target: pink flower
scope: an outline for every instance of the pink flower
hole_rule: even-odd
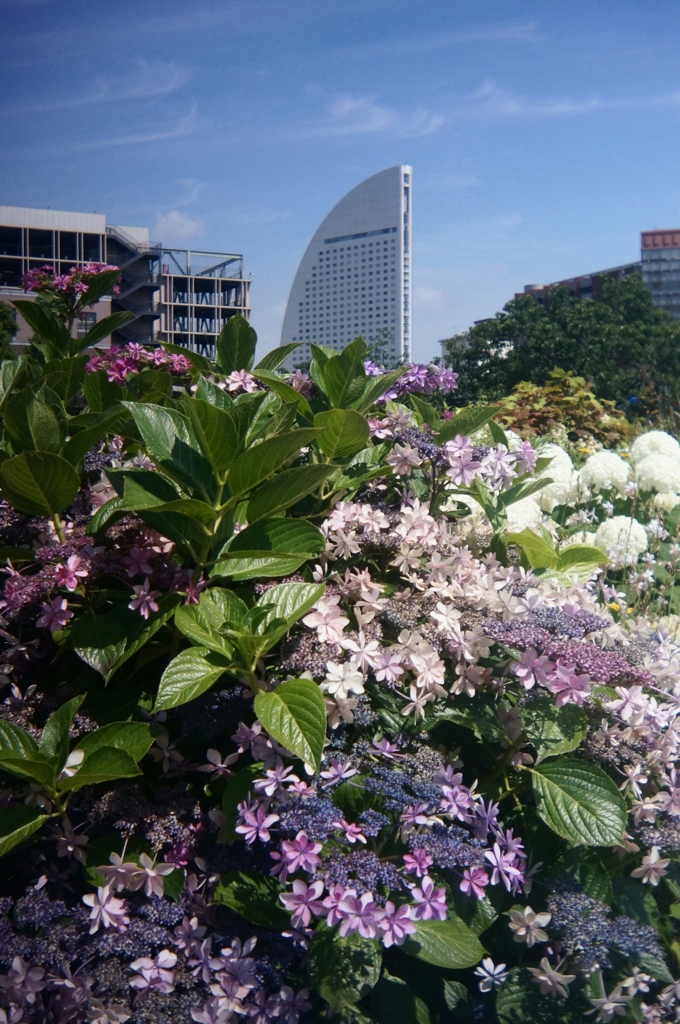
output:
[[[293,892],[280,894],[279,898],[284,905],[287,911],[292,912],[291,923],[294,928],[307,927],[310,923],[312,914],[322,915],[324,907],[320,897],[324,889],[324,882],[317,880],[308,886],[303,880],[294,880],[293,885]]]
[[[59,586],[63,586],[70,591],[74,591],[79,584],[79,580],[87,578],[89,571],[82,560],[79,555],[75,554],[68,558],[66,564],[59,564],[55,567],[54,572],[55,580]]]
[[[297,835],[295,840],[282,842],[281,848],[286,860],[287,871],[293,872],[299,869],[312,872],[320,860],[318,855],[322,848],[322,844],[318,842],[311,842],[305,833],[301,831]]]
[[[559,659],[556,664],[552,677],[548,681],[546,685],[552,692],[557,694],[555,703],[558,708],[566,704],[572,702],[579,706],[583,705],[585,697],[591,693],[590,678],[589,674],[575,675],[574,666],[565,664]]]
[[[343,615],[338,606],[340,599],[338,595],[320,598],[310,613],[303,618],[303,623],[311,628],[316,629],[318,638],[323,643],[339,643],[344,629],[350,619]]]
[[[371,892],[365,892],[358,898],[349,890],[339,904],[339,909],[344,916],[340,924],[339,934],[344,937],[358,931],[363,938],[375,938],[378,933],[380,923],[385,911],[375,903]]]
[[[34,965],[18,956],[12,960],[12,966],[6,975],[0,980],[0,984],[12,1002],[21,1003],[32,1005],[36,1002],[36,995],[46,987],[45,969]],[[19,1021],[21,1017],[10,1019]]]
[[[131,610],[138,610],[141,616],[148,620],[150,612],[156,612],[160,609],[156,599],[161,596],[160,591],[150,590],[148,576],[144,581],[144,585],[137,585],[133,587],[136,596],[130,602],[128,606]]]
[[[435,889],[435,884],[429,876],[425,876],[420,887],[416,887],[411,891],[416,905],[412,911],[413,920],[425,920],[434,919],[445,920],[447,915],[447,907],[445,899],[445,887]]]
[[[344,833],[346,840],[352,845],[357,842],[365,844],[367,843],[367,839],[363,834],[360,827],[354,823],[350,823],[343,819],[337,823]]]
[[[131,578],[140,573],[150,575],[153,571],[153,567],[150,561],[150,557],[152,553],[149,549],[138,546],[132,546],[128,553],[123,559],[123,563],[128,567],[128,574]]]
[[[206,756],[208,763],[199,767],[197,771],[206,772],[211,772],[211,781],[221,776],[227,778],[233,774],[229,766],[239,759],[239,754],[235,753],[228,755],[222,761],[222,756],[218,750],[211,748],[207,751]]]
[[[553,665],[546,656],[539,656],[534,648],[527,648],[523,653],[520,661],[516,661],[511,664],[511,669],[519,679],[524,689],[529,690],[536,684],[545,685],[548,679],[548,675]]]
[[[175,864],[164,863],[156,864],[146,853],[142,853],[139,858],[139,867],[130,888],[136,890],[143,888],[145,893],[149,897],[153,895],[164,896],[164,885],[163,878],[173,872],[176,868]]]
[[[403,444],[395,443],[392,453],[387,457],[386,461],[394,470],[395,474],[403,476],[410,476],[413,468],[420,466],[423,460],[419,457],[417,450],[409,444]]]
[[[74,613],[68,610],[68,604],[66,598],[58,598],[50,603],[42,603],[43,614],[36,622],[37,626],[43,628],[49,628],[52,633],[63,628],[69,619],[73,617]]]
[[[484,852],[485,857],[493,867],[491,882],[494,886],[501,879],[503,883],[508,891],[514,888],[522,880],[522,871],[515,865],[516,857],[514,853],[503,853],[498,843],[495,843],[493,849]]]
[[[331,768],[320,772],[320,776],[326,780],[325,786],[330,787],[334,786],[344,781],[357,774],[357,769],[352,768],[351,763],[348,759],[342,762],[335,758],[331,758]]]
[[[177,962],[177,954],[164,948],[154,959],[147,957],[139,958],[130,964],[131,969],[137,973],[137,977],[130,980],[130,986],[144,992],[152,990],[165,994],[171,993],[174,989],[174,978],[173,969]]]
[[[112,894],[108,885],[103,887],[99,887],[95,893],[86,894],[82,899],[83,903],[92,908],[89,918],[92,922],[90,929],[90,934],[95,934],[102,925],[105,929],[112,928],[117,931],[125,931],[130,920],[126,913],[126,904]]]
[[[422,848],[416,848],[409,854],[405,854],[403,858],[404,868],[407,873],[415,873],[418,877],[422,877],[427,874],[427,870],[433,863],[432,857]]]
[[[468,895],[473,894],[478,899],[483,899],[485,895],[485,888],[489,883],[489,878],[485,870],[480,867],[473,866],[464,870],[463,875],[463,879],[460,884],[460,890]]]
[[[225,382],[227,386],[227,391],[232,392],[242,390],[248,393],[252,393],[258,390],[257,382],[251,373],[244,370],[233,371],[233,372],[227,376]]]
[[[392,648],[382,648],[380,652],[373,661],[373,670],[376,680],[380,681],[393,682],[397,681],[400,675],[404,674],[404,670],[400,656]]]
[[[356,892],[340,884],[336,884],[330,889],[328,894],[323,901],[321,914],[322,912],[327,919],[328,927],[333,927],[344,919],[344,914],[341,908],[341,903],[347,895],[356,896]]]
[[[386,901],[384,915],[380,921],[379,927],[383,934],[382,939],[383,944],[387,949],[393,945],[402,945],[407,935],[412,934],[416,931],[416,926],[411,919],[411,908],[405,905],[397,908],[391,901]]]

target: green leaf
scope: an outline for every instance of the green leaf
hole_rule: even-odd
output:
[[[94,785],[105,782],[134,777],[141,774],[134,759],[124,750],[112,747],[99,747],[86,755],[81,766],[75,774],[60,781],[59,788],[62,792],[75,791],[87,785]]]
[[[304,520],[281,519],[259,521],[237,534],[230,543],[228,549],[221,554],[221,559],[213,568],[211,576],[225,576],[240,580],[256,578],[260,576],[283,576],[295,571],[307,559],[320,554],[325,550],[325,541],[319,530]]]
[[[142,759],[153,742],[154,734],[152,727],[148,723],[138,722],[116,722],[105,726],[81,738],[74,749],[84,750],[88,757],[102,747],[114,748],[124,750],[132,759],[136,763]]]
[[[609,561],[607,554],[594,545],[580,544],[574,544],[566,548],[558,555],[556,567],[559,572],[568,572],[573,567],[580,568],[590,566],[591,570],[600,565],[606,565]]]
[[[71,699],[50,715],[43,729],[39,745],[40,752],[55,762],[58,772],[66,762],[69,752],[69,740],[70,728],[74,717],[83,702],[86,695],[82,694]]]
[[[403,948],[406,953],[439,967],[454,969],[460,969],[472,966],[480,961],[485,951],[474,932],[458,918],[450,913],[445,921],[433,919],[417,922],[417,932],[406,939]]]
[[[127,309],[110,314],[100,320],[82,337],[75,340],[75,347],[78,351],[95,346],[128,323],[135,319],[135,314]]]
[[[278,898],[282,890],[281,884],[275,879],[269,876],[252,872],[234,870],[223,875],[216,887],[212,902],[227,906],[249,922],[263,927],[284,930],[290,926],[290,917],[281,904]]]
[[[356,409],[363,414],[367,413],[376,401],[389,391],[403,373],[404,369],[400,367],[378,377],[370,377],[366,379],[364,393],[360,403]]]
[[[122,503],[119,507],[126,511],[139,511],[174,501],[180,497],[180,492],[177,486],[157,472],[143,469],[125,470],[118,470],[114,469],[107,472],[107,477],[112,486],[122,498]]]
[[[325,593],[325,584],[291,583],[283,583],[270,589],[258,599],[257,607],[267,607],[267,615],[261,624],[265,626],[274,619],[284,620],[288,629],[305,614]]]
[[[191,422],[202,451],[218,474],[223,474],[232,464],[237,454],[239,440],[235,422],[230,414],[205,400],[196,398],[187,399],[184,403],[184,408]]]
[[[13,389],[20,383],[25,374],[27,366],[27,358],[23,356],[17,359],[5,359],[0,362],[0,409],[3,409],[7,400],[12,393]]]
[[[66,358],[52,359],[46,364],[44,370],[45,380],[48,386],[52,390],[64,401],[81,389],[85,375],[86,355]]]
[[[56,356],[68,356],[71,339],[70,334],[64,325],[58,320],[56,316],[41,304],[31,300],[16,300],[12,303],[39,338],[50,346]]]
[[[303,428],[269,438],[243,452],[235,461],[230,470],[228,480],[229,489],[232,497],[238,496],[250,491],[270,476],[320,433],[319,429]]]
[[[273,480],[266,482],[254,492],[248,503],[246,519],[251,524],[286,509],[321,486],[335,467],[327,465],[310,465],[284,470],[276,475]]]
[[[627,818],[626,805],[615,784],[601,768],[587,762],[564,758],[530,769],[539,814],[548,826],[565,839],[585,846],[611,846],[622,842]]]
[[[304,396],[274,373],[269,371],[257,369],[254,373],[254,376],[265,384],[268,388],[282,399],[286,403],[295,403],[300,414],[310,421],[313,419],[313,413],[308,401]]]
[[[59,453],[63,444],[65,433],[63,421],[49,404],[40,400],[26,389],[13,395],[6,404],[4,412],[4,426],[12,445],[13,451],[17,454],[25,450],[41,451]]]
[[[488,422],[489,429],[492,439],[495,444],[501,444],[508,447],[508,438],[501,426],[493,421],[493,419]]]
[[[255,711],[259,720],[270,735],[292,753],[319,771],[326,729],[325,703],[319,687],[312,680],[299,679],[284,682],[271,693],[258,693],[255,698]]]
[[[179,631],[189,638],[194,645],[206,648],[229,658],[233,649],[231,645],[219,631],[229,617],[224,615],[208,598],[212,591],[201,595],[199,603],[180,607],[175,614],[175,625]],[[236,601],[240,600],[234,595]]]
[[[238,370],[250,370],[252,365],[257,341],[257,334],[245,318],[237,314],[230,318],[222,329],[217,339],[216,346],[216,361],[221,372],[227,375]]]
[[[69,640],[74,646],[79,657],[103,676],[105,683],[109,681],[122,665],[134,656],[172,616],[180,600],[179,594],[164,594],[159,600],[159,611],[145,620],[137,613],[122,605],[105,616],[88,612],[76,618],[70,633]]]
[[[487,424],[500,409],[499,405],[490,405],[488,406],[472,406],[462,410],[451,419],[442,423],[437,438],[439,444],[443,444],[459,435],[468,437]]]
[[[234,406],[234,401],[228,392],[222,389],[201,375],[199,375],[197,387],[195,394],[196,399],[206,400],[212,405],[225,411],[230,411]],[[264,399],[264,394],[259,394],[251,397]]]
[[[556,566],[558,558],[557,553],[553,545],[527,527],[519,533],[510,533],[506,535],[505,540],[507,544],[516,544],[523,552],[532,568],[550,568]]]
[[[26,451],[0,464],[0,484],[3,496],[15,509],[28,515],[41,515],[52,516],[64,510],[73,502],[79,490],[80,482],[78,474],[68,462],[58,455],[46,452],[30,452]]]
[[[207,495],[212,493],[213,483],[213,472],[210,464],[201,451],[198,440],[187,418],[175,410],[151,404],[123,402],[123,404],[131,413],[154,462],[189,491],[198,490]]]
[[[38,752],[38,745],[31,735],[25,730],[11,722],[0,718],[0,756],[6,754],[29,758]]]
[[[408,397],[415,411],[420,424],[426,424],[431,427],[436,431],[440,428],[441,418],[438,410],[411,392]]]
[[[318,445],[322,452],[331,459],[339,459],[354,455],[366,446],[370,437],[370,429],[366,418],[355,410],[347,409],[335,409],[319,413],[314,417],[314,425],[322,430],[316,439]]]
[[[167,710],[189,702],[208,690],[227,669],[228,665],[214,653],[200,648],[192,648],[181,652],[169,664],[162,675],[154,708],[155,711]]]
[[[309,947],[308,960],[309,977],[313,986],[334,1010],[355,1005],[357,1001],[367,996],[379,980],[382,960],[382,952],[378,941],[363,938],[356,933],[346,938],[327,928],[320,928],[313,937]]]
[[[361,400],[365,391],[366,377],[364,361],[370,351],[363,338],[358,337],[340,353],[336,353],[328,359],[323,369],[324,390],[332,406],[339,408],[348,408]]]
[[[375,1017],[379,1024],[394,1024],[398,1021],[410,1024],[432,1024],[426,1004],[413,993],[405,981],[400,978],[391,976],[387,971],[384,971],[378,983],[371,993],[370,1004],[371,1014]]]
[[[89,407],[94,412],[103,412],[118,404],[126,394],[124,389],[109,380],[105,370],[99,370],[93,373],[86,374],[83,383],[83,391]]]
[[[273,371],[279,368],[289,355],[299,347],[301,343],[291,343],[278,347],[272,350],[263,357],[255,366],[255,371]]]
[[[0,810],[0,856],[4,856],[25,839],[37,831],[48,820],[49,815],[42,814],[36,809],[23,805]]]
[[[539,696],[526,704],[520,711],[526,737],[536,749],[536,765],[549,756],[565,753],[577,748],[587,735],[588,721],[585,712],[579,707],[573,704],[567,704],[559,708],[555,704],[554,700],[548,697]]]

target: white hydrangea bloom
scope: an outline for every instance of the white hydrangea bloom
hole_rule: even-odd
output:
[[[579,473],[579,490],[585,497],[598,491],[615,489],[623,494],[630,472],[630,468],[627,462],[614,452],[602,450],[589,456]]]
[[[662,455],[680,462],[680,445],[677,440],[666,432],[653,430],[641,435],[635,440],[630,449],[631,461],[635,466],[650,455]]]
[[[560,551],[573,545],[596,545],[595,532],[583,529],[578,531],[561,541],[560,546]]]
[[[635,478],[641,490],[649,491],[653,490],[661,493],[668,492],[680,492],[680,461],[663,454],[651,454],[635,463]]]
[[[530,496],[518,501],[508,507],[507,514],[508,515],[506,528],[508,532],[520,532],[526,528],[539,532],[543,517],[540,505],[534,497]]]
[[[539,494],[538,499],[542,509],[546,512],[551,512],[556,505],[567,503],[576,496],[578,476],[574,468],[570,457],[559,445],[550,443],[541,447],[538,452],[538,458],[552,458],[551,464],[538,475],[550,478],[552,483],[547,484]]]
[[[654,506],[658,509],[665,512],[669,512],[678,505],[680,505],[680,494],[672,491],[667,491],[655,495],[653,502]]]
[[[635,564],[639,556],[647,550],[648,544],[647,533],[643,525],[636,520],[625,516],[616,516],[601,523],[595,534],[595,545],[605,552],[613,564],[618,566]]]

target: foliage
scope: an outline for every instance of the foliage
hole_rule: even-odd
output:
[[[632,429],[625,416],[616,409],[615,402],[597,399],[583,377],[576,376],[573,372],[556,369],[548,373],[545,385],[541,386],[528,381],[515,385],[511,395],[501,400],[497,420],[507,429],[511,429],[523,437],[542,437],[555,429],[564,430],[570,442],[588,443],[591,439],[607,447],[616,447],[631,438]]]
[[[278,372],[291,347],[256,358],[256,335],[245,319],[232,317],[218,340],[215,362],[171,346],[75,352],[65,321],[43,306],[36,319],[34,353],[0,364],[0,537],[7,566],[2,596],[0,675],[8,698],[0,706],[1,1016],[9,1021],[256,1022],[488,1022],[609,1020],[620,1006],[629,1019],[670,1019],[678,1003],[680,867],[677,713],[680,651],[664,631],[610,599],[626,568],[583,527],[652,513],[654,494],[600,489],[588,463],[565,482],[575,503],[554,504],[565,463],[505,434],[495,404],[445,409],[456,375],[413,366],[382,373],[359,338],[341,353],[314,345],[308,374]],[[676,441],[652,431],[630,449],[636,473],[654,451],[674,452]],[[655,601],[675,587],[674,568],[655,578]],[[655,526],[660,561],[680,555]],[[520,523],[528,507],[534,527]]]
[[[12,357],[12,351],[11,344],[17,332],[17,323],[16,312],[8,303],[0,302],[0,359],[8,359]]]
[[[589,381],[598,399],[614,402],[630,416],[664,413],[676,406],[680,385],[680,327],[666,311],[653,306],[651,295],[639,276],[633,275],[618,281],[601,276],[601,296],[595,300],[572,297],[566,288],[550,289],[542,305],[533,296],[522,296],[509,302],[494,318],[482,321],[465,334],[450,339],[448,357],[461,375],[460,400],[468,403],[483,398],[499,399],[524,382],[544,387],[556,366]]]

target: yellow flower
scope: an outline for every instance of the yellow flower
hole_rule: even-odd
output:
[[[610,602],[607,606],[610,610],[618,612],[621,610],[621,605],[617,602]]]

